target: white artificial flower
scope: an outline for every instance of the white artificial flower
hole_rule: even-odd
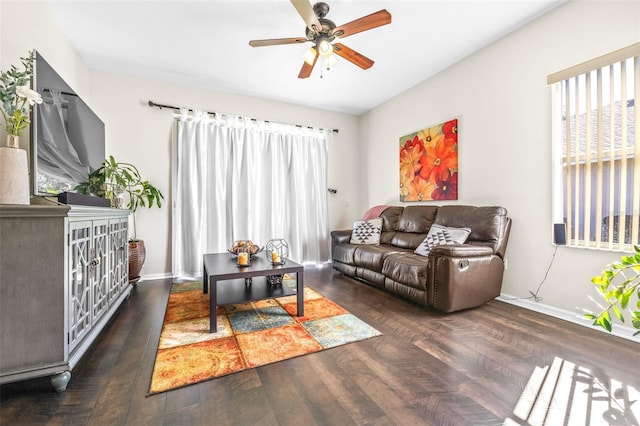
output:
[[[31,106],[36,103],[41,104],[43,101],[41,95],[37,92],[31,89],[26,85],[24,86],[16,86],[16,93],[19,97],[26,98]]]

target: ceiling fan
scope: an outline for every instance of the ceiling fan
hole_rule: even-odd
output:
[[[314,43],[305,56],[305,60],[297,78],[305,78],[309,77],[317,61],[319,56],[329,59],[334,53],[365,70],[371,67],[374,61],[338,42],[335,42],[336,38],[341,38],[391,23],[391,14],[384,9],[337,27],[334,22],[325,18],[330,9],[327,3],[319,2],[311,6],[309,0],[290,0],[306,24],[306,37],[299,37],[256,40],[250,40],[249,45],[253,47],[259,47],[286,44],[292,44],[310,42]]]

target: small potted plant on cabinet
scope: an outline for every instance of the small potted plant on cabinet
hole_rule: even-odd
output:
[[[100,167],[89,175],[87,181],[81,183],[74,188],[80,193],[91,194],[111,199],[113,207],[125,207],[133,212],[133,235],[129,240],[129,282],[135,286],[140,278],[140,272],[146,257],[146,250],[143,240],[137,239],[136,230],[135,213],[139,207],[153,207],[154,203],[160,209],[165,196],[155,187],[147,181],[142,179],[137,168],[130,163],[116,162],[113,156],[109,156]]]

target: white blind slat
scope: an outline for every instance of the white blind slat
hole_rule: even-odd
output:
[[[575,184],[574,185],[574,222],[576,242],[583,241],[580,237],[580,227],[581,223],[580,218],[581,207],[580,198],[581,191],[580,190],[580,141],[581,137],[580,114],[579,115],[580,107],[580,77],[574,78],[575,84],[575,104],[574,125],[573,123],[575,137],[569,144],[573,146],[574,156],[573,162]]]
[[[620,197],[618,235],[618,247],[623,248],[625,240],[626,230],[627,225],[626,221],[627,209],[627,151],[627,97],[626,93],[627,87],[627,72],[626,61],[620,62],[621,84],[620,90],[621,102],[621,132],[620,141],[621,145],[620,166],[621,171],[620,188]]]
[[[584,197],[581,204],[582,211],[584,211],[584,241],[590,241],[591,233],[591,208],[588,207],[591,206],[591,148],[592,141],[591,98],[592,96],[591,73],[587,73],[585,76],[585,120],[584,157],[585,155],[584,167],[585,171],[584,176]]]
[[[614,215],[615,175],[615,157],[611,148],[611,144],[615,139],[615,113],[614,108],[610,108],[609,117],[610,134],[609,165],[609,206],[608,217],[610,218],[608,224],[608,247],[613,248],[614,223],[613,219]],[[609,65],[610,79],[610,105],[614,105],[615,99],[614,65]]]
[[[603,101],[602,70],[598,69],[596,74],[597,82],[597,133],[596,150],[597,154],[596,185],[596,213],[595,224],[602,224],[603,195],[603,119]],[[595,238],[597,242],[602,240],[602,226],[596,226],[595,231],[596,233]]]
[[[640,57],[635,57],[633,62],[634,76],[634,133],[636,139],[634,145],[634,158],[633,162],[634,176],[632,193],[634,197],[633,202],[633,216],[631,235],[631,242],[640,242],[640,144],[638,141],[638,136],[640,133],[640,114],[637,102],[640,97]]]
[[[565,143],[565,151],[564,155],[566,166],[565,173],[566,199],[565,203],[567,226],[568,241],[572,241],[576,239],[574,233],[572,203],[571,201],[573,196],[571,181],[572,173],[571,150],[571,133],[570,108],[571,101],[570,84],[568,80],[565,83],[565,118],[565,132],[567,143]]]

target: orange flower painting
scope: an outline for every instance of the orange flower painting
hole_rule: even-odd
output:
[[[416,202],[434,200],[458,200],[458,120],[454,119],[444,123],[401,137],[399,145],[400,193],[400,201],[409,202]]]

